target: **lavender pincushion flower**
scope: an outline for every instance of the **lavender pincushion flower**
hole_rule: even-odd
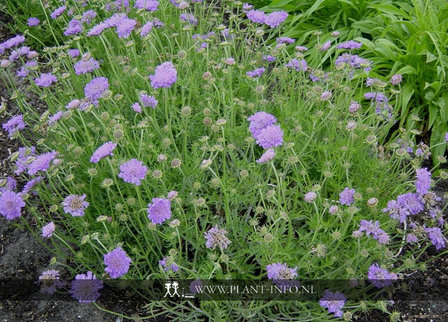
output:
[[[113,152],[117,145],[117,144],[110,141],[109,141],[98,147],[91,157],[90,162],[95,163],[97,163],[102,159],[107,156],[113,155]]]
[[[65,36],[75,35],[81,33],[83,29],[83,25],[82,25],[81,21],[80,21],[76,19],[72,19],[69,23],[64,33]]]
[[[417,192],[421,195],[424,195],[428,193],[431,187],[431,172],[428,171],[427,168],[421,168],[416,171],[416,175],[417,179],[415,183],[416,188]]]
[[[91,303],[96,301],[100,296],[99,290],[103,288],[103,281],[97,279],[95,275],[89,270],[86,274],[80,274],[75,276],[75,280],[72,281],[70,291],[69,291],[73,298],[77,299],[81,303]]]
[[[23,115],[21,114],[19,114],[10,119],[10,120],[2,125],[3,129],[7,131],[10,138],[16,133],[21,130],[25,128],[26,125],[25,124],[23,121]]]
[[[288,268],[287,264],[281,263],[274,263],[266,266],[267,274],[268,279],[275,280],[290,280],[295,278],[298,276],[297,271],[297,267],[293,268]]]
[[[402,75],[400,74],[396,74],[391,77],[390,82],[393,85],[397,85],[401,83],[402,81]]]
[[[104,77],[98,77],[93,79],[85,86],[84,90],[86,98],[87,98],[93,101],[99,99],[108,88],[109,86],[108,79]]]
[[[48,152],[40,155],[35,158],[28,166],[28,174],[30,175],[34,175],[40,171],[46,171],[54,160],[58,153],[59,152],[53,151],[52,152]]]
[[[280,126],[278,125],[271,125],[262,129],[255,138],[258,145],[265,149],[273,148],[274,147],[281,146],[283,143],[283,132]]]
[[[315,192],[311,191],[311,192],[306,193],[304,197],[305,202],[311,203],[316,199],[317,195]]]
[[[177,80],[177,72],[174,65],[170,62],[169,61],[163,63],[156,68],[155,71],[154,75],[150,75],[149,77],[151,82],[151,86],[156,89],[159,88],[164,88],[172,86]]]
[[[439,250],[445,247],[446,247],[446,242],[444,237],[440,228],[436,227],[432,228],[425,228],[426,233],[427,231],[428,236],[431,241],[431,243],[435,246],[436,250]]]
[[[343,314],[342,309],[344,306],[347,299],[346,298],[343,293],[337,292],[332,292],[327,289],[324,294],[322,298],[320,300],[320,306],[328,309],[329,313],[333,313],[335,317],[342,317]]]
[[[154,96],[150,96],[144,93],[140,95],[140,99],[142,103],[145,107],[149,107],[154,108],[158,105],[158,101]]]
[[[368,273],[368,278],[370,282],[378,288],[381,288],[386,287],[392,285],[392,281],[397,279],[397,275],[395,273],[389,272],[387,270],[380,268],[378,264],[377,263],[373,263],[369,268]]]
[[[20,217],[22,208],[25,207],[25,203],[22,198],[20,194],[14,192],[9,190],[4,190],[0,196],[0,214],[10,220]]]
[[[151,203],[148,204],[148,217],[154,225],[155,224],[160,224],[171,218],[171,202],[169,199],[161,198],[153,198]]]
[[[53,11],[50,15],[51,18],[54,19],[58,18],[59,16],[63,14],[66,9],[66,6],[62,6],[58,8]]]
[[[116,26],[116,31],[118,35],[119,38],[128,38],[132,32],[135,27],[137,23],[137,21],[132,19],[126,18],[124,18],[120,20],[120,21]]]
[[[386,244],[390,241],[390,237],[389,236],[386,232],[381,229],[378,221],[374,221],[376,222],[374,224],[372,220],[368,221],[366,220],[362,220],[361,219],[360,224],[358,231],[355,231],[360,233],[365,232],[368,237],[370,235],[375,239],[381,244]]]
[[[136,0],[134,7],[138,9],[144,9],[152,12],[157,11],[159,3],[158,1],[152,0]]]
[[[51,237],[55,229],[55,225],[54,222],[51,222],[46,225],[42,227],[42,237],[47,238]]]
[[[275,153],[274,149],[267,149],[263,154],[258,160],[255,161],[258,163],[266,163],[270,161],[275,157]]]
[[[266,15],[263,11],[255,10],[251,10],[246,12],[246,15],[249,20],[256,23],[260,23],[260,24],[264,23]]]
[[[403,211],[408,215],[416,215],[424,210],[424,201],[420,195],[416,193],[407,193],[405,194],[399,195],[397,198],[397,203],[398,205],[401,209]]]
[[[297,71],[299,71],[306,72],[308,68],[307,63],[305,60],[306,59],[298,60],[294,58],[295,59],[292,59],[284,66],[295,69]]]
[[[67,196],[64,200],[62,204],[63,204],[64,212],[71,215],[75,217],[84,216],[85,209],[89,206],[89,204],[86,200],[85,202],[86,194],[80,195],[75,195],[74,194]]]
[[[165,257],[161,260],[159,260],[159,266],[160,264],[163,268],[165,272],[171,271],[176,272],[179,270],[179,266],[173,262],[171,264],[167,263],[169,262],[167,257]]]
[[[222,249],[226,249],[229,245],[231,242],[226,236],[227,232],[225,229],[221,229],[216,226],[213,227],[206,232],[205,231],[204,235],[206,239],[206,246],[207,248],[216,249],[214,248],[219,247]]]
[[[92,58],[90,58],[86,60],[82,59],[74,65],[75,74],[78,75],[86,74],[94,71],[100,68],[99,62]]]
[[[28,20],[27,25],[30,27],[38,26],[40,22],[40,20],[38,18],[34,17],[30,17]]]
[[[337,49],[351,49],[349,50],[357,49],[361,48],[362,45],[363,44],[358,42],[351,40],[349,41],[348,41],[341,43],[336,46]]]
[[[151,21],[148,22],[142,26],[140,33],[140,36],[143,37],[147,36],[154,26],[154,23]]]
[[[136,102],[130,107],[137,113],[142,113],[142,109],[139,103],[137,102]]]
[[[57,81],[57,77],[50,73],[42,73],[39,77],[34,80],[36,85],[40,87],[48,87],[53,83]]]
[[[249,129],[253,137],[254,137],[255,139],[262,129],[268,126],[273,125],[277,121],[275,117],[272,115],[268,113],[264,112],[261,111],[254,114],[246,119],[250,122]]]
[[[144,180],[146,176],[148,170],[146,166],[143,165],[143,162],[136,159],[132,159],[120,165],[120,172],[118,176],[128,183],[132,183],[138,186],[141,184],[141,180]]]
[[[346,205],[350,206],[354,201],[355,189],[351,189],[347,187],[339,194],[339,200],[341,205]]]
[[[265,71],[265,68],[263,67],[259,68],[257,68],[251,71],[249,71],[246,73],[248,77],[254,78],[261,77]]]
[[[284,11],[277,11],[266,15],[263,22],[271,28],[273,28],[277,27],[287,19],[288,15],[288,13]]]
[[[128,272],[131,261],[127,254],[121,247],[117,247],[112,251],[104,255],[104,262],[106,266],[105,270],[111,278],[116,278],[120,277],[124,275]]]

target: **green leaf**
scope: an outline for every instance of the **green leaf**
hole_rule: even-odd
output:
[[[433,129],[432,127],[432,131],[430,141],[431,150],[433,161],[434,164],[439,163],[438,162],[437,158],[445,153],[446,148],[447,144],[443,144],[445,140],[445,135],[448,131],[448,123],[447,123],[440,120],[439,121],[435,123]]]
[[[433,104],[430,104],[429,107],[429,124],[428,129],[430,129],[433,125],[436,119],[439,114],[439,110],[437,106]]]
[[[437,58],[434,54],[430,53],[432,52],[427,52],[426,54],[427,56],[426,61],[427,63],[431,62],[438,59]]]

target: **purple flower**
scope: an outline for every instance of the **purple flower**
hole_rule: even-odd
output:
[[[301,71],[305,72],[307,69],[307,63],[305,59],[299,60],[295,59],[292,59],[284,66],[295,69],[297,71]]]
[[[316,199],[317,195],[315,192],[311,191],[311,192],[306,193],[304,197],[304,200],[309,203],[311,203]]]
[[[95,163],[97,163],[102,159],[107,156],[113,155],[113,152],[117,145],[117,144],[110,141],[109,141],[98,147],[91,157],[90,162]]]
[[[135,27],[137,23],[137,21],[132,19],[124,18],[120,20],[116,27],[116,31],[118,35],[119,38],[128,38],[132,32]]]
[[[151,21],[148,22],[142,26],[140,34],[141,37],[144,37],[149,34],[149,33],[152,29],[154,27],[154,23]]]
[[[368,68],[372,63],[372,62],[366,59],[362,58],[357,55],[347,54],[349,53],[345,53],[341,55],[336,59],[335,64],[338,67],[342,67],[346,64],[347,64],[354,68],[362,68],[360,67]]]
[[[448,132],[446,132],[445,135],[445,142],[448,142]]]
[[[41,183],[42,177],[39,176],[39,177],[34,178],[27,182],[23,188],[22,193],[22,194],[26,194],[30,192],[40,181]]]
[[[91,10],[88,10],[84,12],[81,19],[81,22],[89,24],[97,15],[95,11]]]
[[[26,125],[25,124],[23,121],[23,115],[21,114],[19,114],[10,119],[10,120],[2,125],[3,129],[7,131],[10,138],[16,133],[21,130],[25,128]]]
[[[409,215],[415,215],[423,211],[424,209],[424,203],[421,197],[416,193],[407,193],[405,194],[399,195],[397,198],[397,202],[400,207],[404,211]]]
[[[368,237],[370,235],[375,239],[381,244],[387,244],[390,240],[390,238],[388,234],[381,229],[378,221],[372,222],[374,221],[361,220],[360,225],[360,226],[357,232],[365,232]]]
[[[262,59],[268,62],[272,62],[276,61],[276,57],[275,57],[271,55],[263,55]]]
[[[146,94],[141,94],[140,97],[140,99],[142,103],[145,107],[149,107],[154,108],[158,105],[158,101],[157,100],[154,96],[150,96]]]
[[[339,201],[341,205],[346,205],[350,206],[354,201],[355,189],[349,189],[347,186],[339,195]]]
[[[25,207],[25,203],[22,198],[21,195],[9,190],[5,190],[1,192],[0,199],[0,214],[7,218],[8,220],[12,220],[21,216],[21,208]]]
[[[432,228],[425,228],[426,233],[427,231],[428,236],[431,241],[431,243],[435,246],[436,250],[439,250],[446,247],[446,242],[444,237],[440,228],[436,227]]]
[[[86,60],[82,59],[74,65],[74,68],[76,75],[86,74],[94,71],[95,70],[99,69],[99,62],[92,58],[90,58]]]
[[[380,268],[378,264],[377,263],[373,263],[369,268],[368,273],[368,278],[371,283],[378,288],[386,287],[392,285],[392,281],[397,279],[397,275],[395,273],[389,272],[387,270]]]
[[[304,52],[308,50],[308,47],[304,46],[299,46],[301,45],[297,46],[296,45],[295,49],[300,52]]]
[[[409,243],[414,243],[418,242],[418,239],[414,234],[410,233],[408,235],[407,233],[406,241]]]
[[[58,8],[52,12],[50,16],[52,19],[56,19],[57,18],[66,10],[66,6],[62,6]]]
[[[357,49],[361,48],[362,45],[363,44],[352,40],[338,44],[336,48],[339,49],[351,49],[349,50]]]
[[[283,144],[283,132],[280,126],[276,125],[271,125],[262,129],[256,137],[256,143],[262,147],[262,148],[267,149],[275,147],[280,146]]]
[[[90,271],[85,274],[80,274],[75,276],[75,280],[72,281],[70,291],[69,291],[73,298],[77,299],[81,303],[91,303],[96,301],[100,296],[99,290],[103,288],[103,281],[97,280],[95,275]]]
[[[198,21],[192,14],[188,13],[184,13],[179,16],[179,17],[181,20],[189,23],[192,25],[197,25]]]
[[[120,165],[120,172],[118,176],[124,180],[125,182],[132,183],[138,186],[141,184],[141,180],[145,180],[146,174],[148,170],[146,166],[144,166],[142,162],[136,159],[132,159]]]
[[[331,46],[331,40],[330,40],[326,42],[325,42],[320,49],[321,51],[325,51],[329,49]]]
[[[51,222],[46,225],[42,227],[42,235],[44,238],[48,238],[51,237],[55,229],[55,225],[54,222]]]
[[[0,54],[1,54],[7,49],[11,49],[9,48],[15,47],[19,45],[25,41],[25,37],[22,35],[17,35],[7,40],[2,43],[0,43]]]
[[[159,3],[158,1],[152,0],[136,0],[134,7],[138,9],[144,9],[152,12],[157,11]]]
[[[174,65],[170,62],[164,62],[156,68],[154,75],[150,75],[149,77],[151,82],[151,86],[156,89],[159,88],[169,87],[174,84],[177,80],[177,72]]]
[[[121,247],[117,247],[112,251],[104,255],[104,262],[106,266],[105,270],[109,275],[112,279],[120,277],[124,275],[128,272],[131,260],[126,253]]]
[[[263,22],[271,28],[273,28],[277,27],[287,19],[288,15],[288,13],[284,11],[277,11],[266,15]]]
[[[265,18],[266,16],[264,12],[257,10],[251,10],[247,12],[246,11],[247,18],[251,21],[255,23],[259,23],[262,24],[265,22]]]
[[[16,189],[17,185],[17,182],[13,177],[9,176],[6,179],[6,184],[2,187],[0,187],[0,193],[7,190],[13,191],[12,190]]]
[[[28,166],[28,174],[33,175],[40,171],[45,171],[49,168],[51,163],[57,155],[58,153],[55,151],[51,151],[53,152],[48,152],[40,155],[36,157],[34,161],[31,162]]]
[[[49,125],[51,126],[55,124],[56,122],[60,120],[63,115],[63,112],[61,111],[58,112],[50,116],[48,120],[49,120]]]
[[[63,202],[64,212],[68,214],[70,214],[75,217],[84,216],[85,209],[89,206],[89,202],[85,201],[86,196],[85,194],[81,195],[75,195],[73,194],[66,197]]]
[[[69,23],[65,31],[64,30],[64,35],[67,36],[78,34],[81,32],[82,32],[83,28],[81,21],[80,21],[76,19],[72,19]]]
[[[69,49],[68,52],[69,56],[72,58],[78,57],[80,54],[79,50],[77,49]]]
[[[77,107],[81,104],[81,101],[79,99],[75,99],[71,101],[65,106],[68,109],[73,109]]]
[[[295,39],[294,38],[286,37],[278,37],[280,38],[276,38],[276,41],[277,45],[282,44],[291,44],[295,42]]]
[[[328,309],[329,313],[333,313],[335,317],[342,317],[343,314],[342,309],[343,308],[345,304],[346,298],[343,293],[338,292],[334,292],[336,293],[330,292],[327,288],[327,291],[326,289],[324,295],[320,300],[320,306]]]
[[[160,264],[163,268],[165,272],[171,271],[176,272],[180,269],[179,268],[178,265],[174,263],[168,264],[167,261],[167,257],[165,257],[161,260],[159,260],[159,266]]]
[[[139,103],[137,102],[135,103],[131,106],[133,110],[137,113],[142,113],[142,109]]]
[[[265,68],[261,67],[261,68],[254,69],[253,71],[249,71],[246,73],[249,77],[254,78],[262,76],[262,75],[265,71]]]
[[[297,271],[297,267],[293,268],[288,268],[287,264],[281,263],[274,263],[266,266],[267,274],[268,279],[275,280],[290,280],[295,278],[298,276]]]
[[[159,198],[153,198],[151,203],[148,204],[148,217],[154,225],[155,224],[160,224],[171,218],[171,202],[169,199]]]
[[[274,124],[277,122],[276,118],[272,115],[268,113],[262,111],[254,114],[247,119],[250,122],[249,129],[253,137],[256,138],[262,129],[266,128],[266,127]]]
[[[209,248],[214,249],[218,246],[222,249],[226,249],[229,245],[232,242],[226,237],[227,231],[224,229],[220,229],[216,226],[213,227],[206,232],[205,231],[204,235],[206,239],[206,247]]]
[[[37,78],[35,79],[35,83],[37,86],[44,87],[49,87],[52,83],[57,81],[57,77],[50,73],[42,73],[39,78]]]
[[[264,152],[262,156],[257,160],[255,161],[258,163],[266,163],[270,161],[275,157],[275,153],[274,149],[268,149],[268,150]]]
[[[38,26],[40,22],[40,20],[39,19],[34,17],[30,17],[28,20],[28,23],[27,23],[29,27],[31,27]]]
[[[87,98],[93,101],[99,99],[108,88],[109,86],[108,79],[104,77],[97,77],[92,80],[86,85],[84,89],[85,95]]]
[[[42,293],[53,294],[56,290],[56,289],[64,286],[64,281],[63,283],[60,279],[60,272],[57,270],[49,270],[42,272],[42,273],[39,277],[39,282],[42,283],[40,291]]]
[[[417,179],[415,183],[417,192],[421,195],[424,195],[428,193],[431,187],[431,172],[428,171],[427,168],[421,168],[416,171],[416,175]]]
[[[396,74],[391,77],[390,82],[393,85],[397,85],[401,83],[402,81],[402,75],[400,74]]]
[[[351,102],[350,106],[349,107],[349,112],[352,113],[356,113],[360,108],[361,107],[359,103],[355,102]]]

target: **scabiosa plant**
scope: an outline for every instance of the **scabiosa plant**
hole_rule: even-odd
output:
[[[372,222],[374,221],[361,220],[360,225],[358,231],[355,231],[355,235],[359,232],[365,232],[367,236],[371,236],[375,239],[381,244],[387,244],[390,240],[390,239],[389,235],[380,228],[380,225],[378,221]]]
[[[432,244],[435,246],[436,250],[439,250],[446,247],[446,242],[445,238],[442,233],[441,229],[437,227],[433,227],[435,228],[425,228],[425,229]]]
[[[77,274],[71,284],[71,288],[69,291],[73,298],[77,300],[81,303],[91,303],[96,301],[100,296],[99,290],[103,288],[103,281],[97,279],[95,275],[90,271],[85,274]]]
[[[146,176],[148,170],[146,166],[143,165],[143,162],[136,159],[132,159],[120,165],[120,172],[118,176],[124,180],[125,182],[132,183],[138,186],[141,184],[141,180],[144,180]]]
[[[16,218],[20,217],[22,208],[25,207],[25,203],[22,198],[21,195],[9,190],[4,190],[6,191],[1,192],[0,199],[0,214],[10,221]]]
[[[64,212],[71,215],[75,217],[84,216],[85,210],[89,205],[89,202],[85,201],[86,195],[84,194],[82,195],[70,195],[65,198],[62,204],[64,209]]]
[[[23,115],[19,114],[10,119],[10,120],[2,125],[3,129],[7,131],[10,138],[19,131],[24,129],[26,125],[23,121]]]
[[[28,174],[33,175],[37,174],[40,171],[44,172],[47,171],[51,164],[55,159],[59,152],[53,151],[52,152],[48,152],[40,155],[35,158],[28,166]]]
[[[341,205],[345,205],[349,206],[353,204],[354,202],[355,189],[351,189],[347,187],[339,194],[339,201]]]
[[[64,13],[67,8],[66,6],[62,6],[58,8],[53,11],[50,16],[52,19],[56,19]]]
[[[145,93],[144,93],[140,95],[140,99],[143,106],[148,107],[154,108],[158,105],[158,101],[154,96],[150,96]]]
[[[161,224],[167,220],[171,218],[171,202],[169,199],[159,198],[153,198],[151,203],[148,204],[148,217],[154,225],[155,224]]]
[[[267,149],[275,147],[280,146],[283,144],[283,132],[280,126],[278,125],[271,125],[262,129],[256,137],[256,140],[257,144],[261,146],[262,148]]]
[[[51,222],[46,225],[42,227],[42,237],[47,238],[51,237],[55,229],[55,225],[54,222]]]
[[[396,274],[394,273],[381,268],[377,263],[373,263],[369,268],[368,273],[367,275],[369,280],[372,284],[378,288],[382,288],[384,287],[391,286],[394,280],[398,278]]]
[[[127,254],[120,246],[110,252],[104,255],[104,264],[106,265],[105,272],[108,273],[110,277],[114,279],[120,277],[124,275],[128,272],[131,261]]]
[[[34,17],[30,17],[28,20],[27,26],[28,25],[30,27],[38,26],[40,22],[40,20],[38,18]]]
[[[317,195],[315,192],[311,191],[311,192],[306,193],[304,197],[304,200],[309,203],[311,203],[316,199]]]
[[[74,65],[74,68],[76,75],[80,75],[89,73],[100,68],[99,62],[92,58],[90,58],[86,60],[82,59]]]
[[[263,67],[259,68],[258,68],[251,71],[249,71],[246,73],[249,77],[254,78],[261,77],[265,71],[265,68]]]
[[[275,156],[275,152],[274,149],[267,149],[263,154],[256,162],[259,163],[267,163],[272,160]]]
[[[284,11],[277,11],[266,15],[263,20],[264,23],[271,28],[274,28],[279,26],[287,19],[288,15],[288,13]]]
[[[108,156],[112,156],[114,151],[117,146],[117,144],[110,141],[108,141],[97,148],[91,157],[90,162],[95,163],[97,163],[102,159]]]
[[[321,298],[319,302],[320,306],[327,309],[329,313],[333,313],[335,317],[342,317],[343,314],[342,309],[345,305],[346,299],[345,295],[340,292],[334,292],[334,293],[329,290],[325,290],[323,297]]]
[[[156,68],[154,75],[150,75],[149,77],[151,82],[151,86],[156,89],[158,88],[162,88],[171,87],[177,80],[177,72],[175,66],[170,62],[164,62]]]
[[[217,227],[219,226],[215,226],[206,232],[205,231],[204,235],[206,239],[206,247],[209,248],[214,249],[217,247],[222,248],[220,249],[225,249],[229,246],[231,242],[226,236],[227,232],[225,229],[219,228]]]
[[[42,73],[39,77],[35,79],[35,83],[37,86],[44,87],[48,87],[53,83],[57,81],[57,77],[50,73]]]
[[[134,7],[140,9],[144,9],[152,12],[157,11],[159,3],[158,1],[152,0],[136,0]]]
[[[289,268],[286,263],[274,263],[266,266],[267,275],[268,279],[275,280],[291,280],[297,277],[298,275],[297,271],[297,267],[293,268]]]
[[[298,60],[294,58],[295,59],[291,59],[285,66],[296,70],[297,71],[299,71],[306,72],[308,68],[307,63],[305,60],[306,59]]]
[[[250,122],[249,129],[253,137],[256,138],[261,131],[262,129],[266,128],[266,127],[274,124],[277,122],[276,118],[272,115],[268,113],[264,112],[258,112],[246,119]]]
[[[85,86],[84,90],[86,98],[87,98],[93,101],[98,100],[109,87],[109,83],[107,78],[105,77],[99,77],[92,80]]]
[[[161,260],[159,260],[159,265],[161,265],[165,272],[170,272],[168,271],[176,272],[179,270],[179,266],[173,262],[171,264],[167,257],[165,257]]]
[[[428,168],[421,168],[416,171],[416,175],[417,179],[415,183],[417,192],[421,195],[424,195],[428,193],[431,187],[431,173],[426,169]]]

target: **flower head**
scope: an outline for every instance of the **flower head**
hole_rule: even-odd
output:
[[[0,196],[0,214],[7,218],[9,220],[15,219],[21,215],[21,208],[25,207],[25,203],[22,198],[21,195],[9,190],[4,190]]]
[[[271,125],[262,129],[256,137],[256,140],[257,144],[261,146],[262,148],[267,149],[279,146],[283,144],[283,132],[280,126],[278,125]]]
[[[105,143],[99,147],[97,149],[92,155],[90,161],[90,162],[95,163],[97,163],[102,159],[107,156],[113,155],[113,152],[117,145],[117,144],[110,141]]]
[[[56,289],[61,287],[64,286],[64,281],[63,283],[60,279],[60,272],[57,270],[49,270],[42,272],[42,273],[39,277],[39,281],[42,285],[41,286],[40,292],[42,293],[53,294],[56,290]]]
[[[334,292],[334,293],[328,290],[326,290],[323,297],[320,300],[320,306],[328,309],[329,313],[333,313],[335,317],[341,317],[343,314],[342,309],[344,306],[346,301],[346,297],[342,293],[338,292]]]
[[[121,247],[117,247],[112,251],[104,255],[104,262],[106,266],[105,270],[111,278],[116,278],[120,277],[124,275],[128,272],[131,260],[126,253]]]
[[[174,65],[170,62],[164,62],[156,68],[154,75],[150,75],[149,77],[151,82],[151,86],[156,89],[159,88],[169,87],[173,85],[177,80],[177,72]]]
[[[440,228],[436,227],[434,228],[425,228],[426,233],[427,231],[428,236],[431,241],[431,243],[435,246],[436,250],[439,250],[445,247],[446,246],[446,242],[444,237]]]
[[[42,227],[42,235],[44,238],[48,238],[51,237],[55,229],[55,225],[54,222],[51,222],[46,225]]]
[[[416,175],[417,179],[415,183],[417,192],[421,195],[424,195],[428,193],[431,187],[431,172],[428,171],[427,168],[421,168],[416,171]]]
[[[23,121],[23,115],[21,114],[19,114],[10,119],[10,120],[2,125],[3,129],[7,131],[10,138],[16,133],[21,130],[25,128],[26,125],[25,124]]]
[[[350,206],[354,201],[355,189],[351,189],[347,187],[339,194],[340,199],[339,200],[341,205],[346,205]]]
[[[203,234],[205,235],[206,241],[206,247],[209,248],[214,249],[218,246],[222,249],[226,249],[229,245],[232,242],[226,237],[227,231],[224,229],[219,229],[216,225],[212,228]]]
[[[80,274],[75,276],[75,280],[72,281],[70,291],[69,291],[73,298],[77,299],[81,303],[89,303],[94,302],[98,299],[100,295],[99,290],[103,288],[103,281],[97,280],[95,275],[90,271],[85,274]]]
[[[152,222],[154,224],[160,224],[171,218],[171,202],[169,199],[159,198],[153,198],[151,203],[148,204],[148,217]]]
[[[66,197],[63,202],[64,212],[71,215],[75,217],[84,216],[84,213],[85,209],[89,206],[89,202],[85,201],[86,196],[85,194],[81,195],[75,195],[73,194]]]
[[[124,180],[125,182],[132,183],[138,186],[141,184],[141,180],[144,180],[146,176],[148,170],[146,166],[143,165],[143,162],[136,159],[132,159],[120,165],[120,172],[118,176]]]
[[[28,166],[28,174],[33,175],[40,171],[45,171],[49,168],[52,161],[54,161],[54,160],[58,153],[55,151],[51,151],[53,152],[48,152],[40,155],[36,157],[34,161],[31,162]]]
[[[317,195],[315,192],[311,191],[311,192],[306,193],[304,197],[304,200],[309,203],[311,203],[316,199]]]
[[[258,160],[255,161],[258,163],[266,163],[270,161],[275,157],[275,153],[274,149],[267,149],[263,154]]]
[[[52,83],[57,81],[57,77],[50,73],[42,73],[39,77],[35,79],[35,83],[37,86],[44,87],[49,87]]]
[[[277,27],[287,19],[288,15],[288,13],[284,11],[277,11],[266,15],[263,22],[271,28],[273,28]]]
[[[266,266],[267,274],[268,279],[275,280],[284,280],[282,279],[290,280],[295,278],[298,276],[297,271],[297,267],[293,268],[288,268],[287,264],[281,263],[274,263]]]
[[[273,125],[277,121],[275,117],[272,115],[268,113],[264,112],[258,112],[250,116],[247,120],[250,122],[249,129],[253,137],[256,138],[261,131],[263,129],[267,127],[268,126]]]
[[[38,26],[40,22],[40,20],[39,19],[34,17],[31,17],[29,18],[27,23],[29,27],[31,27]]]
[[[100,98],[106,90],[108,90],[109,86],[108,79],[104,77],[98,77],[93,79],[85,86],[84,90],[86,98],[90,99],[90,100],[94,101]]]
[[[170,271],[176,272],[179,270],[179,266],[173,262],[171,264],[170,261],[167,257],[165,257],[161,260],[159,260],[159,265],[161,265],[166,272]]]
[[[369,268],[368,273],[368,278],[370,282],[378,288],[386,287],[392,285],[392,281],[397,279],[397,275],[395,273],[389,272],[387,270],[380,268],[378,264],[377,263],[373,263]]]
[[[76,75],[86,74],[92,72],[100,67],[99,62],[92,58],[90,58],[86,60],[82,59],[74,65],[74,68]]]

